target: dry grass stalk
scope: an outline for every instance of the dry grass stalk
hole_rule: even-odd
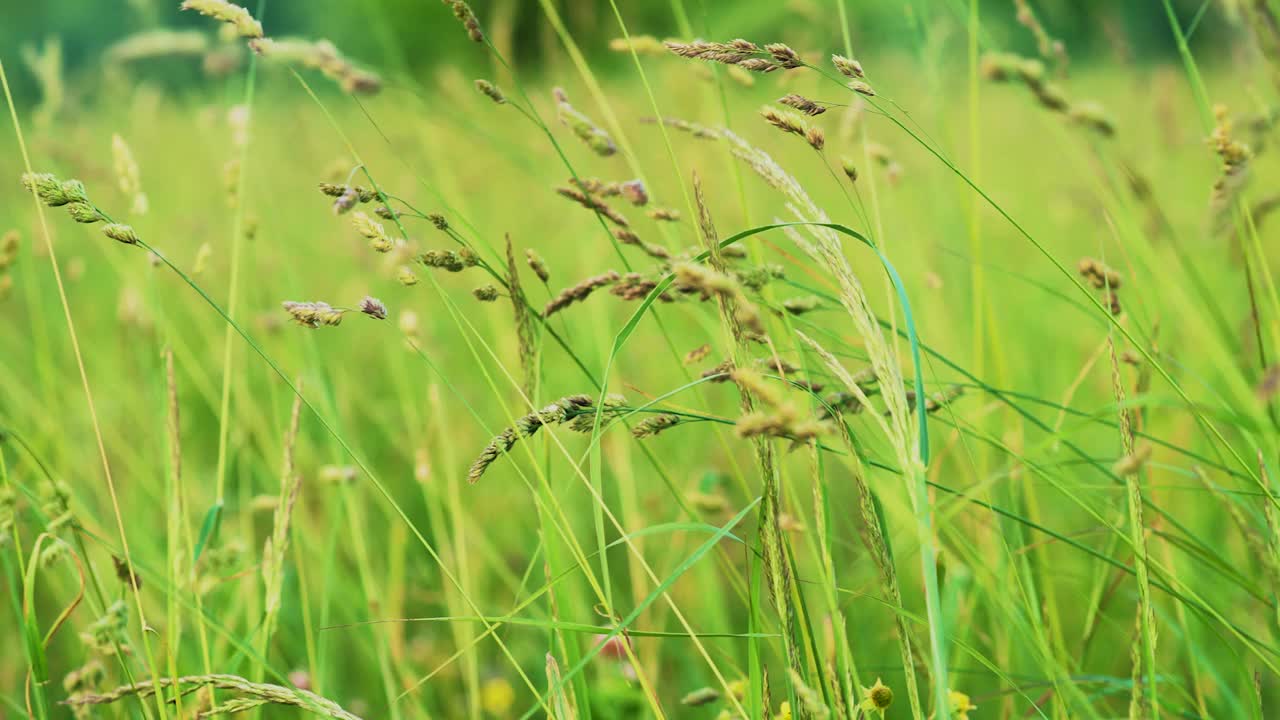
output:
[[[261,571],[264,583],[264,647],[274,632],[276,619],[280,607],[284,578],[284,566],[293,512],[301,489],[301,475],[297,473],[295,460],[302,402],[302,396],[298,393],[294,399],[288,428],[285,435],[279,499],[274,512],[272,532],[265,542],[262,554]],[[300,389],[302,380],[298,380],[295,386]]]
[[[717,299],[722,324],[726,327],[733,343],[733,377],[739,386],[740,410],[743,420],[756,417],[756,398],[761,395],[773,399],[762,383],[753,383],[744,370],[752,338],[747,335],[748,328],[756,338],[764,334],[763,324],[755,310],[735,283],[728,278],[717,232],[696,171],[692,179],[701,240],[708,253],[709,269],[697,266],[701,273],[691,273],[692,266],[685,264],[676,268],[677,279],[683,274],[687,280],[696,277]],[[739,426],[739,434],[752,439],[762,484],[762,500],[758,516],[759,534],[764,554],[763,563],[770,597],[778,616],[783,633],[783,644],[789,668],[798,673],[804,668],[795,633],[795,613],[792,603],[792,580],[785,542],[779,527],[780,503],[779,481],[773,443],[765,437],[767,429]]]
[[[506,234],[505,240],[507,266],[506,273],[508,296],[512,304],[517,335],[517,342],[523,381],[523,390],[527,397],[533,397],[537,379],[537,341],[533,318],[520,281],[514,248],[510,234]],[[545,283],[545,266],[539,274],[533,260],[537,255],[530,249],[527,254],[531,266]]]
[[[239,676],[223,674],[207,674],[137,681],[102,694],[82,693],[68,698],[65,703],[73,707],[87,705],[99,705],[112,703],[127,697],[149,697],[164,688],[207,687],[234,692],[244,696],[228,706],[216,706],[202,712],[201,717],[238,712],[246,708],[267,704],[293,706],[315,714],[329,717],[335,720],[362,720],[332,701],[306,690],[292,689],[277,685],[252,682]]]

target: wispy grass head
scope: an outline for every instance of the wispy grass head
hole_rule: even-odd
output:
[[[617,147],[608,133],[583,114],[574,108],[568,101],[567,93],[561,88],[556,87],[552,92],[557,105],[557,115],[561,122],[572,130],[574,134],[590,147],[592,151],[601,156],[611,156],[617,152]]]
[[[387,316],[387,309],[381,300],[367,295],[361,302],[359,306],[360,311],[366,315],[379,320],[385,320]]]
[[[181,10],[193,10],[203,15],[228,24],[235,28],[236,32],[240,37],[252,39],[264,38],[262,25],[243,7],[223,0],[183,0]]]
[[[443,3],[451,9],[454,15],[463,25],[472,41],[482,43],[485,39],[479,23],[478,19],[468,4],[462,0],[443,0]]]
[[[340,324],[346,310],[335,308],[324,302],[306,302],[286,301],[282,303],[284,309],[295,322],[303,327],[316,328],[324,326],[335,327]]]

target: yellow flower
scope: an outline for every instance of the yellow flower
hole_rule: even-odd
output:
[[[882,718],[886,709],[892,704],[894,697],[892,690],[882,682],[879,677],[873,686],[863,689],[864,698],[859,707],[866,713],[877,712]]]
[[[976,705],[972,704],[970,697],[966,694],[955,690],[950,690],[949,694],[950,708],[953,720],[970,720],[968,712],[978,709]]]
[[[504,678],[493,678],[486,681],[481,687],[481,703],[485,711],[492,716],[501,717],[507,717],[515,701],[515,693],[511,685]]]

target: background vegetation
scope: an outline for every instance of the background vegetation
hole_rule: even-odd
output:
[[[0,165],[0,397],[0,560],[7,610],[0,614],[0,717],[185,716],[200,712],[425,717],[1272,717],[1280,700],[1280,523],[1274,491],[1280,314],[1271,213],[1279,40],[1268,3],[887,2],[474,3],[484,42],[473,42],[446,2],[250,4],[273,47],[167,0],[138,0],[98,13],[71,2],[10,4],[0,36],[10,129]],[[738,38],[793,47],[805,66],[766,73],[676,56],[652,41]],[[622,216],[639,243],[565,193],[589,178],[644,181],[644,207],[600,188],[580,198]],[[820,129],[822,141],[780,133],[760,116],[788,93],[821,103],[825,113],[775,122]],[[311,328],[292,322],[284,301],[331,302],[342,322]],[[796,219],[840,226],[771,228],[725,245],[743,253],[709,258],[709,241]],[[544,319],[538,313],[565,289],[597,276],[604,287]],[[875,94],[854,92],[829,57],[857,57]],[[42,206],[17,181],[30,171],[84,184],[45,186]],[[284,37],[332,39],[336,54],[285,52]],[[317,184],[360,185],[366,197],[322,195]],[[476,91],[475,78],[493,82],[505,103]],[[497,435],[482,476],[468,470]],[[640,438],[656,417],[676,425]]]

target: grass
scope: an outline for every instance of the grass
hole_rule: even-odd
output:
[[[602,64],[605,39],[574,36],[552,2],[529,20],[557,42],[541,68],[511,60],[508,27],[496,27],[425,79],[387,73],[377,94],[348,95],[319,73],[265,52],[218,81],[176,87],[112,75],[76,106],[30,108],[7,92],[17,61],[0,53],[14,151],[0,156],[15,202],[0,207],[0,231],[17,230],[16,252],[1,246],[0,355],[0,564],[7,603],[0,630],[24,650],[0,655],[3,712],[38,718],[304,712],[335,717],[879,717],[890,689],[889,718],[1270,717],[1280,665],[1280,523],[1272,484],[1278,437],[1273,405],[1280,314],[1265,206],[1273,153],[1266,55],[1212,53],[1168,1],[1159,9],[1179,57],[1135,63],[1105,56],[1074,58],[1064,78],[1000,55],[987,23],[1011,10],[977,2],[915,8],[913,48],[858,54],[875,96],[851,92],[829,54],[854,56],[857,8],[834,4],[842,29],[777,24],[774,36],[802,53],[795,68],[760,74],[650,50],[623,3],[601,10],[625,55]],[[734,38],[733,15],[674,0],[671,15],[689,37]],[[334,212],[317,183],[362,185],[374,227]],[[827,110],[770,127],[758,110],[791,92]],[[146,213],[110,160],[117,133],[136,157]],[[81,180],[87,190],[51,185],[28,203],[16,179],[33,171]],[[571,197],[592,180],[643,180],[645,208],[608,189]],[[289,322],[282,301],[328,302],[311,326]],[[64,216],[60,192],[77,199],[106,222],[79,224]],[[1232,143],[1247,145],[1248,184],[1233,176]],[[742,57],[788,64],[785,51],[754,49]],[[525,261],[527,249],[546,259],[545,283]],[[345,59],[338,79],[369,79]]]

